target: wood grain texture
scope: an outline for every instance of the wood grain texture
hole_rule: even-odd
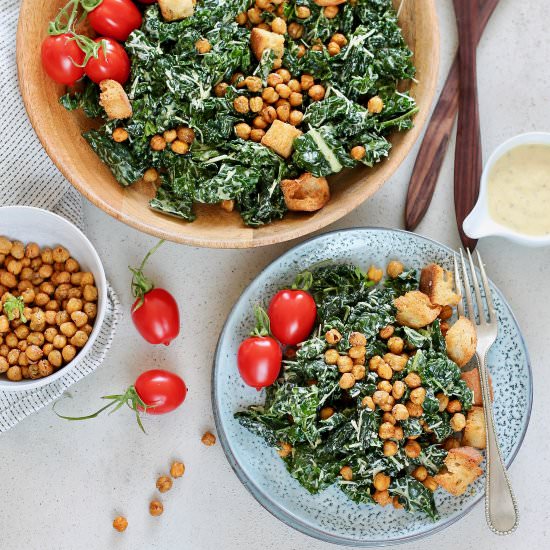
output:
[[[438,180],[458,109],[459,87],[459,64],[457,55],[454,60],[443,88],[424,135],[410,180],[405,207],[405,226],[407,230],[413,231],[423,219],[430,205]],[[499,0],[478,0],[479,20],[477,41],[479,41],[488,22]]]
[[[457,133],[454,169],[454,190],[455,212],[459,232],[462,243],[465,248],[474,249],[478,241],[465,235],[462,226],[464,220],[473,208],[478,197],[482,167],[480,127],[479,122],[479,108],[477,86],[477,70],[476,53],[478,30],[477,0],[454,0],[455,12],[457,21],[459,41],[459,91]]]
[[[47,32],[47,25],[66,0],[22,0],[17,38],[17,58],[20,89],[31,122],[46,151],[63,174],[80,192],[94,204],[117,219],[139,230],[162,238],[195,246],[222,248],[245,248],[267,245],[294,239],[316,231],[338,220],[371,196],[390,178],[412,148],[427,118],[435,92],[439,60],[439,32],[434,0],[395,0],[395,6],[401,5],[400,22],[406,40],[414,54],[417,76],[410,89],[418,104],[420,110],[415,119],[415,126],[412,130],[391,136],[392,148],[389,159],[370,169],[363,167],[330,177],[332,198],[328,205],[318,212],[310,214],[289,213],[284,219],[257,229],[244,226],[238,212],[228,213],[215,205],[196,205],[197,221],[189,223],[152,211],[147,204],[155,190],[143,184],[122,188],[80,135],[94,123],[79,112],[68,112],[59,105],[58,99],[64,92],[64,88],[50,80],[42,70],[40,59],[40,45]]]

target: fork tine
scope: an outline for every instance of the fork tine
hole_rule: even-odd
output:
[[[462,267],[463,275],[463,287],[467,305],[468,315],[470,319],[473,324],[477,324],[474,311],[471,294],[469,277],[464,258],[462,251],[460,248],[460,255]]]
[[[463,299],[464,295],[463,293],[457,258],[455,253],[453,253],[454,272],[455,282],[455,287],[458,294],[462,297],[457,305],[457,309],[459,317],[464,316],[464,310]]]
[[[473,284],[478,308],[479,320],[481,325],[487,324],[485,309],[481,294],[479,285],[471,253],[469,247],[467,251],[472,279]]]
[[[495,321],[497,318],[493,300],[487,276],[485,271],[484,264],[482,260],[480,255],[479,250],[476,250],[477,258],[484,290],[489,312],[489,322]]]

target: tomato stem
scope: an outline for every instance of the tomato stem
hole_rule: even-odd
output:
[[[154,288],[154,283],[144,275],[143,270],[148,260],[158,249],[165,241],[162,239],[151,249],[147,252],[138,269],[128,266],[133,275],[131,285],[132,294],[134,297],[139,299],[132,311],[133,313],[142,306],[144,301],[144,296]]]
[[[265,337],[271,335],[270,322],[269,317],[266,311],[260,306],[256,305],[254,309],[256,324],[254,329],[251,334],[253,336]]]
[[[154,405],[146,405],[139,396],[133,385],[126,390],[124,394],[117,394],[105,396],[101,398],[111,401],[109,403],[93,413],[83,416],[77,417],[61,415],[55,409],[58,402],[56,402],[52,408],[53,412],[60,418],[72,421],[76,421],[92,419],[98,417],[101,413],[110,408],[114,407],[109,414],[113,413],[120,409],[123,405],[126,405],[136,413],[136,420],[141,430],[146,433],[141,420],[140,413],[140,407],[145,412],[149,409],[154,407]],[[68,393],[67,397],[71,397]]]
[[[97,8],[103,1],[104,0],[80,0],[80,3],[82,7],[86,12],[90,12]]]
[[[54,20],[50,22],[48,32],[51,35],[58,35],[73,31],[75,23],[78,18],[78,13],[80,4],[80,0],[70,0],[65,6],[61,8],[58,14]]]

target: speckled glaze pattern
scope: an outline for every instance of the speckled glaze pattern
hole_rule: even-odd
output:
[[[354,546],[374,546],[409,541],[441,530],[465,515],[483,496],[484,478],[479,479],[464,496],[454,497],[439,489],[434,496],[441,518],[433,523],[420,514],[410,514],[405,511],[353,503],[335,485],[317,495],[310,495],[297,481],[290,477],[275,450],[245,429],[234,419],[233,414],[251,404],[264,402],[264,394],[244,385],[237,371],[236,356],[239,344],[249,333],[253,325],[253,305],[267,304],[271,296],[284,285],[291,283],[297,273],[321,261],[350,262],[366,268],[372,264],[384,267],[390,259],[398,259],[408,266],[420,268],[431,262],[436,262],[448,269],[452,269],[452,250],[434,241],[405,231],[373,228],[364,228],[332,232],[316,237],[293,248],[272,263],[249,285],[231,311],[219,340],[212,381],[213,405],[219,437],[229,462],[244,485],[264,507],[285,523],[309,535],[329,542]],[[528,354],[520,330],[510,309],[500,291],[491,283],[499,320],[499,336],[489,355],[489,365],[492,375],[495,396],[494,411],[497,432],[506,462],[511,463],[520,447],[529,421],[532,398],[532,378]]]

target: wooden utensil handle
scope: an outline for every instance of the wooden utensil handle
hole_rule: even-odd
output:
[[[466,236],[462,228],[462,223],[475,204],[479,193],[479,187],[482,168],[477,81],[476,47],[477,43],[477,0],[454,0],[459,39],[459,91],[457,131],[454,171],[454,189],[455,211],[458,228],[463,246],[471,249],[475,248],[477,241]]]
[[[454,60],[439,98],[428,125],[418,153],[409,184],[405,208],[405,228],[411,231],[415,229],[423,218],[431,202],[439,176],[441,168],[447,149],[458,107],[459,83],[459,67],[457,54]],[[479,19],[477,40],[479,41],[486,26],[499,0],[478,0]]]

